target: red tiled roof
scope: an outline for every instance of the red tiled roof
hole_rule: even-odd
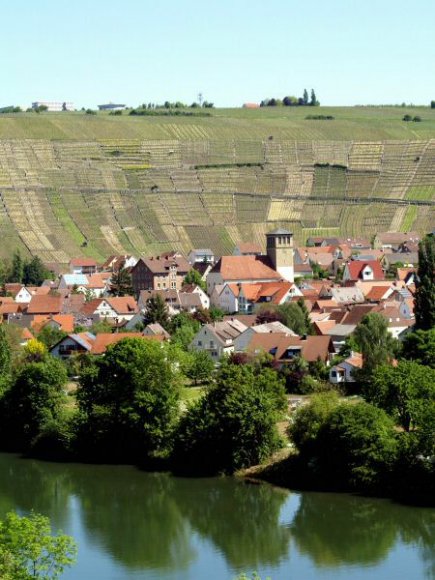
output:
[[[97,334],[96,338],[93,344],[91,351],[92,354],[103,354],[106,350],[109,345],[114,344],[126,338],[138,338],[146,340],[156,340],[160,342],[164,340],[164,335],[143,335],[142,333],[134,332],[131,333],[117,333],[113,334],[109,333],[103,333]]]
[[[129,314],[138,312],[138,308],[137,303],[134,297],[130,296],[125,296],[123,297],[115,297],[107,298],[106,300],[117,314]]]
[[[347,263],[347,266],[351,280],[358,280],[361,276],[362,271],[367,265],[371,268],[373,272],[373,276],[375,280],[384,280],[384,273],[380,264],[377,260],[363,261],[354,260]]]
[[[63,299],[61,296],[43,295],[34,295],[30,302],[27,310],[27,314],[59,314],[62,310]]]
[[[250,256],[223,256],[212,269],[212,273],[217,272],[221,274],[224,281],[239,280],[271,280],[269,279],[281,280],[281,275],[272,268],[266,257]]]
[[[260,254],[262,253],[262,249],[258,244],[250,242],[242,242],[238,244],[237,244],[236,248],[238,249],[240,253],[245,254]]]
[[[74,316],[71,314],[56,314],[51,316],[41,315],[35,315],[31,323],[31,327],[39,332],[46,324],[52,320],[58,324],[61,330],[67,333],[72,333],[74,329]]]
[[[373,302],[377,302],[381,301],[388,292],[390,288],[383,286],[373,286],[366,296],[366,300]]]
[[[94,259],[90,258],[82,257],[84,258],[75,258],[71,259],[69,263],[71,266],[75,266],[80,267],[80,266],[85,267],[92,267],[92,266],[96,267],[97,263]]]
[[[310,362],[314,362],[319,358],[326,361],[330,352],[332,352],[332,339],[328,336],[309,336],[305,339],[295,336],[290,336],[283,333],[271,333],[265,334],[259,333],[252,336],[247,349],[252,352],[262,351],[269,352],[273,349],[276,350],[273,356],[275,360],[281,360],[289,347],[301,347],[301,357]]]

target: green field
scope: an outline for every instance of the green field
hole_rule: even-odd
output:
[[[16,246],[49,261],[67,262],[72,255],[87,255],[101,259],[110,254],[126,252],[146,255],[172,249],[188,252],[193,247],[211,247],[217,254],[231,252],[238,240],[252,241],[264,245],[264,232],[281,225],[292,230],[299,244],[311,235],[364,235],[369,237],[378,231],[415,229],[422,233],[435,226],[435,110],[392,108],[316,108],[316,114],[333,114],[335,121],[304,120],[310,109],[282,107],[256,110],[214,109],[210,117],[148,117],[56,113],[0,115],[0,254],[7,257]],[[401,121],[405,112],[423,118],[421,123]]]

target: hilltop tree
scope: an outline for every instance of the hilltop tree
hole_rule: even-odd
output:
[[[419,253],[418,251],[419,263],[416,281],[415,308],[416,328],[424,330],[429,330],[435,327],[435,236],[431,234],[425,237],[419,244]]]
[[[310,106],[319,106],[320,103],[319,102],[316,97],[316,95],[314,89],[311,89],[311,93]]]
[[[303,98],[303,105],[308,105],[309,103],[309,98],[307,89],[304,89],[303,95],[302,100]]]

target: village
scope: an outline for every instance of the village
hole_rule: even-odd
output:
[[[211,249],[193,249],[187,257],[175,251],[149,257],[111,256],[102,264],[88,257],[73,258],[65,268],[57,264],[47,264],[53,273],[54,280],[46,280],[37,288],[13,282],[4,284],[0,304],[0,316],[3,323],[17,328],[22,345],[44,333],[50,332],[49,353],[64,360],[84,354],[103,355],[108,346],[128,337],[160,341],[171,341],[170,326],[164,323],[183,313],[202,324],[186,346],[189,350],[206,352],[215,364],[232,353],[246,353],[252,356],[267,353],[281,370],[298,356],[307,363],[322,362],[327,368],[330,383],[353,383],[355,374],[363,365],[361,354],[345,347],[363,317],[370,313],[378,313],[384,318],[393,337],[402,341],[414,326],[414,298],[420,236],[416,233],[380,232],[371,239],[310,237],[304,246],[294,246],[292,233],[284,229],[277,229],[266,234],[265,253],[259,244],[247,242],[237,244],[232,255],[216,257]],[[289,303],[299,304],[308,318],[303,334],[285,325],[277,314],[276,308]],[[156,310],[155,301],[163,307]]]

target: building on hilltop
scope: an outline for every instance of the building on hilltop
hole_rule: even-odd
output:
[[[128,107],[124,104],[106,103],[108,104],[104,104],[98,105],[98,109],[102,111],[121,111],[126,109]]]
[[[43,107],[47,107],[47,111],[50,112],[75,111],[74,106],[72,102],[60,101],[37,101],[32,103],[32,109],[37,109],[42,106]]]

